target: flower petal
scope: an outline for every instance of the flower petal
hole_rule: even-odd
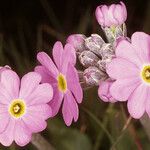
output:
[[[31,140],[31,132],[30,131],[22,120],[17,120],[16,123],[15,127],[15,131],[14,136],[16,144],[20,146],[24,146],[28,144]]]
[[[40,52],[37,54],[37,58],[40,63],[47,69],[48,69],[48,70],[54,78],[56,78],[58,74],[58,71],[55,65],[49,56],[44,52]]]
[[[113,98],[114,97],[116,100],[121,101],[126,101],[133,92],[134,90],[141,82],[139,79],[140,78],[128,78],[126,79],[121,79],[114,82],[110,88],[110,92]]]
[[[144,113],[146,109],[146,102],[149,98],[148,97],[149,87],[144,84],[142,84],[136,88],[133,93],[129,98],[127,105],[128,105],[128,110],[130,114],[133,118],[137,119],[141,118]]]
[[[5,146],[10,146],[12,143],[14,139],[14,135],[15,123],[15,119],[12,118],[11,117],[8,125],[4,132],[3,131],[0,135],[0,143]]]
[[[70,63],[74,65],[75,65],[76,61],[76,57],[75,50],[71,44],[67,43],[64,48],[63,59],[61,72],[65,75],[66,75],[68,67],[69,62]]]
[[[57,82],[56,79],[51,76],[50,72],[48,72],[48,70],[43,66],[36,66],[34,70],[36,72],[40,74],[42,78],[41,83],[48,83],[52,84]]]
[[[47,124],[44,118],[43,119],[43,115],[42,117],[39,111],[39,116],[37,112],[33,111],[29,111],[23,116],[23,120],[26,125],[30,130],[31,132],[35,133],[40,132],[44,130],[46,128]]]
[[[62,103],[63,99],[63,93],[62,92],[58,92],[60,91],[56,88],[58,87],[54,87],[54,94],[53,98],[49,103],[50,106],[52,110],[52,116],[53,118],[56,114],[57,116],[57,112],[58,113]]]
[[[132,44],[135,48],[135,49],[143,63],[150,63],[150,37],[149,35],[142,32],[135,32],[132,36],[131,38]]]
[[[42,104],[38,105],[34,105],[30,106],[27,108],[27,112],[32,115],[33,114],[35,115],[33,116],[38,116],[43,119],[45,120],[51,117],[52,113],[51,107],[47,104]]]
[[[121,79],[133,77],[137,77],[140,75],[140,71],[139,67],[138,69],[136,65],[130,62],[125,59],[120,58],[116,58],[114,59],[107,65],[107,69],[106,69],[109,76],[114,79]]]
[[[19,97],[22,98],[26,99],[33,91],[38,85],[39,84],[41,80],[41,76],[37,73],[33,72],[30,72],[28,73],[22,77],[21,82],[20,92]]]
[[[116,57],[120,57],[126,59],[126,60],[131,62],[138,66],[139,67],[141,67],[142,61],[134,46],[129,42],[127,40],[123,40],[119,42],[116,49]]]
[[[59,70],[60,70],[62,62],[63,58],[62,60],[63,54],[63,50],[64,52],[62,43],[58,41],[58,42],[55,43],[52,51],[53,53],[53,58]]]
[[[62,111],[64,120],[67,126],[70,126],[72,122],[73,118],[75,122],[78,120],[79,113],[78,106],[73,96],[69,90],[68,90],[64,97],[64,101]]]
[[[42,104],[47,103],[52,99],[53,95],[53,89],[51,85],[47,83],[42,83],[44,84],[37,85],[37,86],[32,93],[30,93],[26,99],[27,105]]]
[[[4,87],[7,92],[11,98],[10,100],[9,98],[9,101],[18,97],[20,82],[20,80],[18,76],[14,71],[10,70],[6,70],[2,72],[1,75],[1,83]]]
[[[1,134],[4,130],[5,132],[5,128],[6,129],[8,125],[10,120],[10,116],[9,115],[7,111],[6,113],[7,108],[6,110],[6,106],[5,108],[2,108],[4,112],[2,113],[0,113],[0,132]],[[0,109],[1,109],[1,108],[0,107]]]
[[[77,71],[73,65],[71,64],[68,65],[67,77],[68,89],[70,89],[73,94],[75,97],[78,103],[81,103],[83,98],[83,92],[81,86],[79,82],[79,79]]]

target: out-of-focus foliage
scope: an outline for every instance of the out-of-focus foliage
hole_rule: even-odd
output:
[[[1,1],[0,6],[0,61],[1,65],[9,65],[20,74],[20,77],[27,72],[33,70],[37,62],[36,59],[36,52],[43,50],[50,54],[51,54],[51,48],[56,40],[60,40],[65,43],[65,41],[68,35],[74,33],[81,33],[87,35],[87,36],[92,33],[97,33],[103,36],[102,30],[100,28],[95,19],[94,13],[96,6],[104,3],[108,4],[118,1],[116,0],[66,0],[62,1],[58,0],[53,1],[51,0],[33,0],[27,1],[7,0],[5,1]],[[146,134],[138,120],[131,120],[126,110],[126,105],[118,103],[116,104],[112,104],[104,103],[98,99],[97,88],[92,88],[84,90],[84,98],[83,102],[80,106],[80,117],[77,123],[75,123],[70,127],[66,127],[60,115],[57,115],[55,119],[48,120],[48,128],[41,134],[58,150],[109,150],[107,149],[116,150],[150,150],[150,143]],[[149,0],[124,1],[128,10],[128,19],[127,23],[128,31],[128,35],[130,35],[137,30],[141,30],[149,33],[149,21],[150,15],[148,11],[150,5]],[[21,148],[13,144],[9,149],[0,145],[0,150],[18,150],[23,149],[30,150],[36,150],[36,148],[31,144],[23,148]],[[79,64],[78,68],[82,69]]]

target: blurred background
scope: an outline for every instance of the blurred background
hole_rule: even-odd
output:
[[[44,51],[50,54],[54,43],[58,40],[64,43],[68,35],[75,33],[81,33],[88,36],[92,33],[97,33],[104,36],[100,27],[96,21],[95,16],[95,10],[97,5],[116,3],[120,1],[116,0],[25,0],[1,0],[0,7],[0,66],[9,65],[21,76],[27,72],[33,70],[35,65],[37,64],[36,57],[37,52]],[[51,145],[57,150],[107,150],[111,149],[118,150],[150,150],[150,142],[143,128],[138,120],[130,120],[129,115],[126,109],[126,104],[121,103],[113,104],[104,103],[98,99],[97,88],[91,88],[91,89],[84,91],[84,98],[83,102],[80,106],[80,117],[77,123],[73,123],[71,127],[66,127],[60,115],[58,115],[53,119],[48,119],[48,127],[42,134]],[[127,7],[128,14],[128,18],[126,23],[129,37],[136,31],[143,31],[150,34],[150,0],[123,0]],[[23,148],[19,148],[14,143],[10,148],[6,148],[0,145],[0,150],[7,150],[5,149],[16,150],[22,149],[29,150],[36,150],[36,148],[31,144]],[[124,131],[125,125],[129,126]]]

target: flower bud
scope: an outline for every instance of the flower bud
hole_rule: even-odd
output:
[[[86,46],[89,50],[93,52],[99,56],[102,56],[100,54],[100,50],[103,44],[105,43],[103,39],[97,34],[92,34],[91,36],[85,39],[85,48]]]
[[[107,78],[107,75],[103,72],[98,69],[99,68],[92,66],[94,67],[90,67],[84,70],[83,77],[85,81],[88,85],[98,85],[100,80],[103,80]]]
[[[79,60],[81,64],[85,67],[93,66],[97,64],[96,63],[100,60],[99,59],[93,52],[89,51],[83,51],[79,56]]]
[[[86,50],[84,43],[86,41],[84,41],[86,37],[85,35],[81,34],[72,34],[74,35],[70,35],[67,39],[67,43],[70,43],[75,49],[77,53],[81,53],[82,51]]]
[[[100,81],[99,85],[98,94],[101,100],[103,100],[105,102],[112,102],[113,103],[117,101],[117,100],[114,99],[110,93],[110,88],[113,82],[114,81],[107,79],[109,80],[104,81]]]
[[[107,63],[110,63],[113,57],[111,55],[110,57],[108,56],[104,57],[103,58],[103,59],[98,61],[97,63],[97,67],[101,70],[105,72],[106,72],[106,67]]]
[[[109,6],[103,5],[101,5],[96,8],[96,13],[95,11],[96,18],[99,24],[103,27],[119,26],[123,24],[126,21],[127,17],[127,12],[125,4],[122,2],[119,3],[121,4],[113,4]]]
[[[101,55],[102,59],[107,57],[111,57],[115,55],[115,52],[112,44],[108,43],[104,43],[100,51],[101,51]]]

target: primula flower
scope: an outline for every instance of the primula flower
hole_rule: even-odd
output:
[[[103,100],[105,102],[109,102],[113,103],[117,101],[118,100],[115,100],[112,96],[110,92],[110,88],[114,81],[113,81],[109,79],[105,80],[107,81],[100,81],[99,85],[98,94],[101,100]]]
[[[118,26],[123,24],[126,21],[127,17],[127,12],[126,7],[123,2],[120,2],[120,4],[113,4],[109,6],[105,5],[101,5],[96,8],[96,13],[95,11],[96,18],[99,24],[104,27]]]
[[[24,146],[30,142],[32,133],[36,133],[41,131],[45,129],[47,125],[45,120],[49,118],[52,114],[50,106],[47,103],[52,99],[53,93],[52,87],[48,84],[47,83],[43,84],[39,84],[41,80],[41,76],[35,72],[31,72],[27,74],[22,77],[21,82],[18,76],[14,71],[10,70],[6,70],[1,73],[0,92],[0,143],[1,143],[5,146],[10,146],[14,140],[19,146]]]
[[[54,96],[51,102],[50,101],[50,105],[52,109],[52,116],[55,116],[58,112],[62,103],[62,110],[63,118],[67,126],[70,126],[73,120],[77,122],[79,112],[78,111],[78,107],[77,103],[81,103],[83,95],[81,86],[80,85],[78,76],[77,71],[74,66],[76,62],[75,51],[73,47],[69,44],[65,44],[64,50],[61,42],[56,42],[54,46],[52,52],[55,65],[49,56],[44,52],[39,52],[37,56],[38,61],[43,65],[41,66],[36,66],[35,71],[41,74],[42,78],[42,82],[46,82],[52,84],[54,91]]]
[[[137,32],[132,35],[131,40],[131,44],[129,41],[125,40],[120,41],[116,49],[116,58],[112,60],[112,61],[107,67],[107,72],[111,78],[115,79],[116,80],[112,85],[110,89],[111,95],[116,99],[120,101],[124,101],[128,100],[127,104],[129,112],[133,118],[141,118],[145,111],[146,111],[150,118],[150,102],[149,98],[150,90],[150,36],[142,32]]]

